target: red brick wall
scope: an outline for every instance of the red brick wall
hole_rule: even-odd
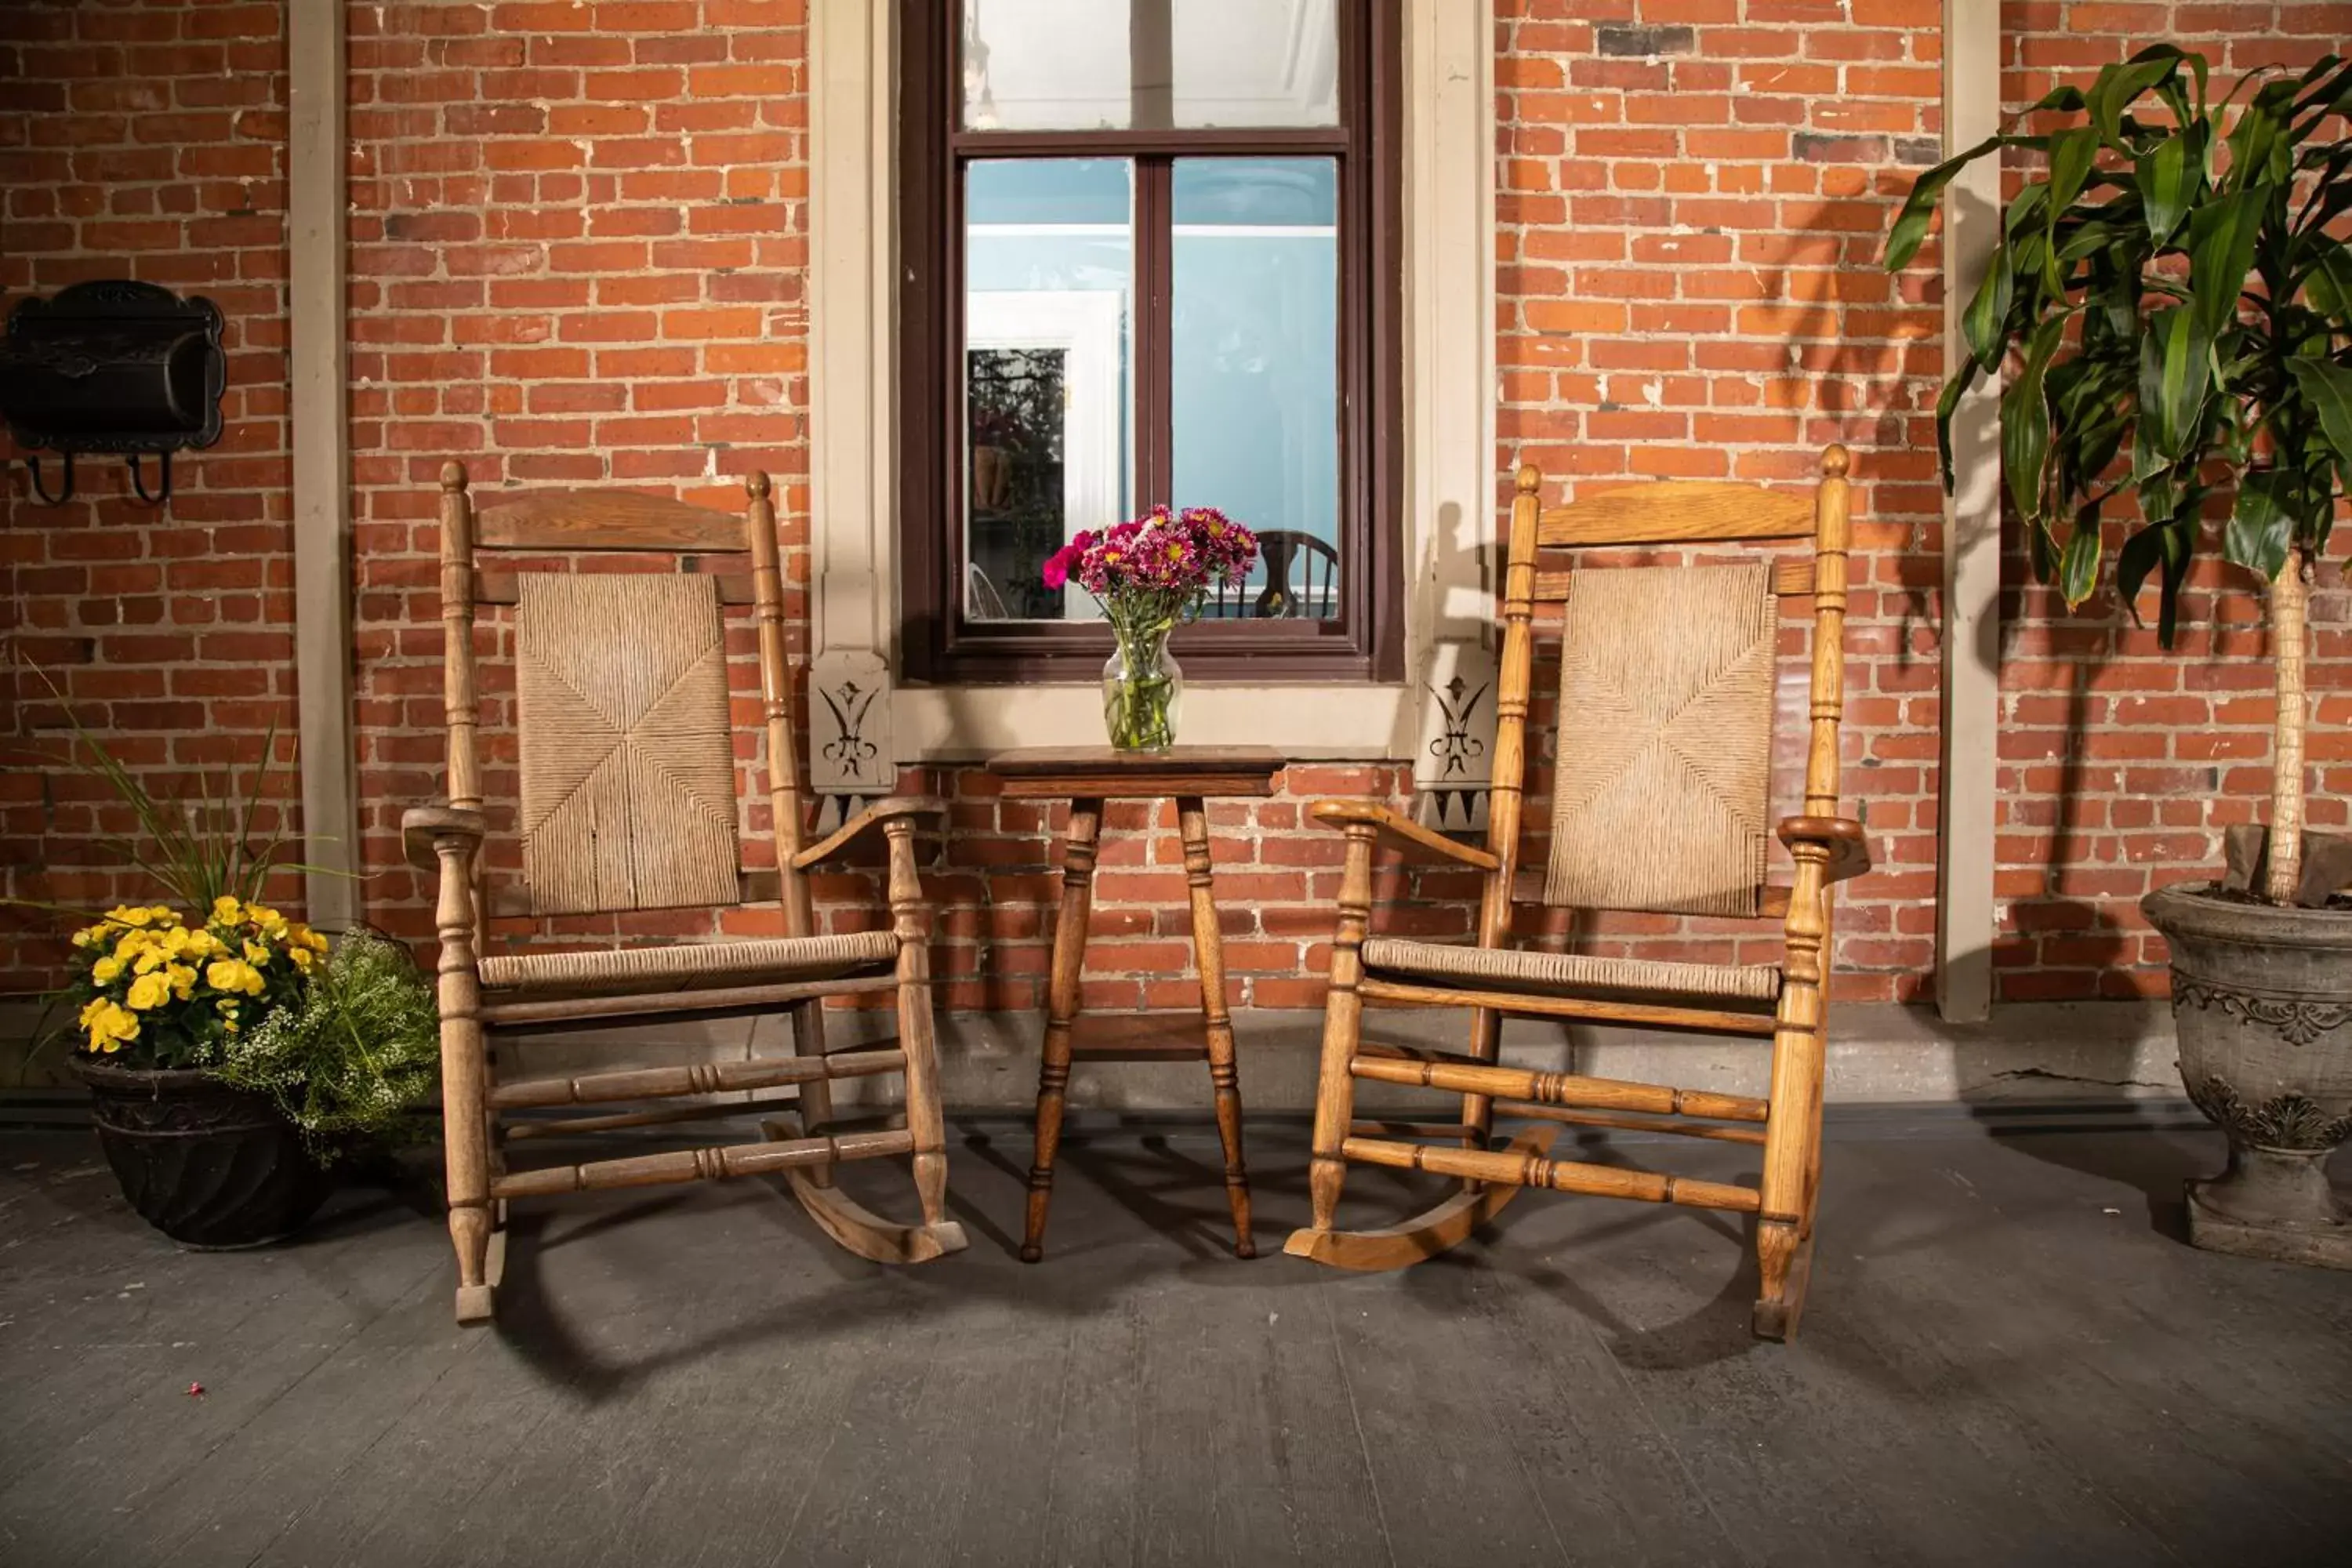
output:
[[[1498,6],[1500,468],[1533,460],[1565,495],[1588,483],[1663,476],[1803,483],[1821,447],[1840,440],[1854,452],[1856,530],[1847,632],[1846,792],[1866,810],[1881,869],[1841,890],[1837,988],[1855,998],[1913,997],[1927,984],[1934,929],[1938,501],[1931,435],[1941,320],[1925,273],[1891,280],[1877,268],[1880,235],[1914,174],[1938,157],[1940,58],[1937,0],[1500,0]],[[1596,931],[1641,938],[1641,951],[1714,959],[1751,929],[1743,922],[1603,916]]]
[[[510,483],[626,482],[731,505],[747,469],[775,474],[794,605],[807,575],[805,19],[801,0],[482,0],[479,4],[350,5],[354,506],[360,763],[371,914],[411,935],[427,931],[426,892],[398,862],[398,811],[436,790],[440,749],[432,503],[440,462],[462,458],[482,492]],[[1858,511],[1845,766],[1885,860],[1841,902],[1838,989],[1856,999],[1919,995],[1932,955],[1940,522],[1929,417],[1941,368],[1933,251],[1900,280],[1877,269],[1880,235],[1912,175],[1937,156],[1938,0],[1497,0],[1501,409],[1497,469],[1531,458],[1562,488],[1662,473],[1803,482],[1811,451],[1839,439],[1855,451]],[[254,742],[288,698],[282,322],[283,49],[275,5],[34,0],[0,8],[0,47],[15,52],[0,104],[0,280],[13,292],[112,270],[206,289],[230,312],[235,350],[228,440],[180,468],[181,495],[162,524],[116,500],[36,514],[12,491],[10,607],[24,643],[109,732],[159,771]],[[2189,658],[2161,658],[2115,617],[2065,617],[2012,562],[2003,669],[2002,994],[2015,998],[2143,992],[2159,982],[2132,904],[2150,880],[2210,868],[2221,824],[2250,813],[2262,786],[2263,665],[2209,657],[2258,642],[2250,598],[2216,594],[2196,605]],[[1301,823],[1302,803],[1327,793],[1404,797],[1403,768],[1302,766],[1276,800],[1213,806],[1235,1002],[1296,1007],[1318,1000],[1339,843]],[[1055,818],[994,796],[984,773],[941,768],[908,777],[955,802],[940,964],[953,1006],[1034,1006],[1042,1001]],[[2352,5],[2081,5],[2007,6],[2011,102],[2168,32],[2238,35],[2215,51],[2231,70],[2352,34]],[[1116,807],[1097,887],[1096,1005],[1180,1005],[1184,901],[1171,817]],[[71,782],[14,772],[2,797],[12,889],[50,898],[86,884],[27,872],[86,865],[91,814]],[[2341,820],[2347,647],[2340,595],[2321,596],[2321,823]],[[1734,956],[1747,926],[1612,918],[1583,932],[1590,942],[1660,955]],[[1440,937],[1469,932],[1471,881],[1436,871],[1392,884],[1391,929]],[[832,919],[866,919],[870,880],[822,882]],[[120,472],[92,466],[86,485],[116,496]]]
[[[160,514],[135,503],[120,458],[80,462],[76,500],[58,510],[36,505],[11,446],[5,485],[8,711],[0,727],[0,895],[86,905],[150,892],[93,840],[131,824],[86,777],[30,763],[26,752],[58,753],[64,719],[38,672],[45,672],[83,723],[162,794],[186,787],[194,770],[254,761],[273,725],[289,757],[293,726],[284,279],[286,58],[279,7],[272,4],[184,4],[171,0],[13,0],[0,6],[0,307],[83,279],[125,276],[212,298],[225,314],[229,380],[220,444],[175,461],[170,510]],[[42,917],[0,907],[0,992],[43,984],[56,951]],[[53,456],[43,475],[53,492],[59,483]]]

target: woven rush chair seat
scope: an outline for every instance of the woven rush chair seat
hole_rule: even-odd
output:
[[[852,933],[614,949],[561,951],[485,956],[480,961],[481,982],[486,990],[528,992],[575,991],[659,982],[668,988],[688,990],[762,978],[829,979],[891,965],[898,956],[898,940],[891,931],[875,931]]]
[[[1470,988],[1494,988],[1549,994],[1619,996],[1627,999],[1663,998],[1766,1005],[1778,999],[1782,973],[1777,965],[1722,965],[1559,953],[1375,938],[1364,942],[1362,959],[1366,971],[1453,982]]]

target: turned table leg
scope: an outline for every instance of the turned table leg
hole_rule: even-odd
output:
[[[1072,1031],[1081,1005],[1081,983],[1091,904],[1091,885],[1103,803],[1095,797],[1072,800],[1066,846],[1062,896],[1053,940],[1048,995],[1048,1019],[1043,1049],[1034,1130],[1035,1152],[1028,1180],[1024,1237],[1020,1255],[1024,1263],[1040,1260],[1072,1057]]]
[[[1221,931],[1213,896],[1212,863],[1204,806],[1201,796],[1182,796],[1178,799],[1179,819],[1190,893],[1192,924],[1216,1117],[1223,1153],[1225,1187],[1235,1232],[1237,1255],[1245,1258],[1255,1257],[1246,1175],[1244,1160],[1235,1043],[1226,1000]]]

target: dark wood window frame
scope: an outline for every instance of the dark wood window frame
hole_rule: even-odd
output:
[[[963,164],[971,158],[1127,156],[1136,163],[1136,510],[1171,500],[1167,384],[1171,352],[1172,229],[1167,216],[1170,174],[1175,157],[1332,155],[1339,159],[1339,395],[1338,546],[1342,563],[1340,614],[1325,620],[1211,621],[1179,629],[1174,645],[1190,678],[1304,682],[1394,681],[1403,679],[1401,184],[1402,5],[1399,0],[1339,0],[1340,126],[1236,130],[964,131],[960,126],[960,7],[919,0],[903,10],[898,82],[898,432],[902,676],[916,684],[999,684],[1095,679],[1110,646],[1104,625],[971,620],[965,616],[961,405]],[[1166,13],[1166,0],[1139,0],[1139,14]]]

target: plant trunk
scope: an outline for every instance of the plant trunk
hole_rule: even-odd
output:
[[[2305,678],[2307,586],[2304,577],[2304,554],[2299,546],[2290,546],[2285,562],[2272,587],[2272,629],[2275,685],[2273,778],[2265,895],[2272,904],[2285,906],[2295,903],[2302,872],[2305,802],[2305,752],[2307,709]]]

